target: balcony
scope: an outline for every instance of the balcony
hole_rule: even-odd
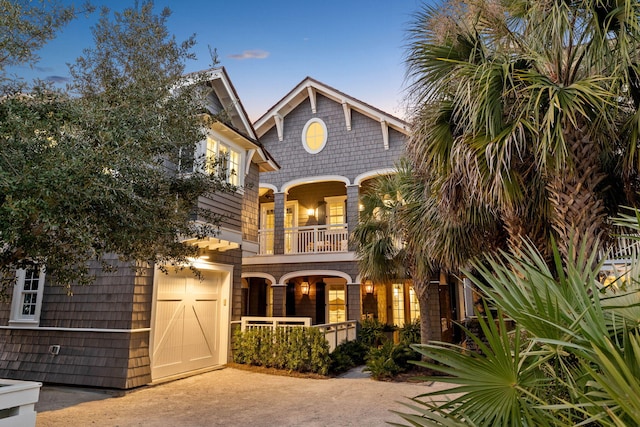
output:
[[[284,228],[284,254],[308,254],[348,252],[348,228],[347,224],[337,224],[332,225],[322,225]],[[260,255],[274,255],[274,250],[275,234],[273,229],[261,229],[259,232]]]

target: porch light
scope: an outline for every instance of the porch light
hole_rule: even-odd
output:
[[[366,280],[364,284],[364,287],[365,293],[369,295],[373,294],[374,290],[374,285],[372,281],[370,280]]]
[[[308,278],[305,278],[301,284],[301,291],[303,295],[309,295],[309,291],[310,287],[308,280]]]
[[[308,209],[307,210],[307,215],[310,216],[315,216],[315,210],[310,208]]]

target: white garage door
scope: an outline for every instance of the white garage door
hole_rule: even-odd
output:
[[[226,301],[222,293],[230,273],[224,272],[202,270],[202,279],[196,278],[190,270],[165,275],[158,272],[152,347],[152,379],[154,380],[226,363],[226,358],[222,353],[222,343],[225,338],[221,335],[227,331],[223,323],[227,318],[223,312]]]

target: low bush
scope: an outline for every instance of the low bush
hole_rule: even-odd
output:
[[[390,341],[386,341],[382,346],[370,349],[366,357],[366,370],[370,372],[373,379],[380,380],[393,378],[395,376],[408,370],[411,367],[410,360],[420,360],[420,355],[410,347],[408,343],[395,344]]]
[[[360,340],[344,342],[336,347],[330,355],[331,361],[329,371],[332,374],[339,374],[345,372],[354,367],[364,364],[365,359],[368,349]]]
[[[420,321],[421,320],[417,319],[412,322],[405,325],[399,329],[399,339],[401,343],[412,344],[417,344],[421,343]]]
[[[278,328],[274,330],[266,328],[251,329],[244,332],[238,330],[235,334],[234,347],[234,363],[245,364],[302,372],[310,372],[324,375],[328,373],[330,361],[329,352],[329,346],[322,333],[317,328],[294,327],[292,328]]]
[[[359,331],[358,332],[358,340],[364,345],[368,347],[377,347],[381,345],[389,339],[386,333],[388,332],[392,332],[396,329],[394,326],[381,323],[378,319],[366,319],[361,322]]]

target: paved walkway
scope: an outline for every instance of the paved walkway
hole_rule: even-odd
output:
[[[358,368],[339,378],[325,379],[306,379],[264,374],[229,368],[225,368],[180,380],[123,393],[114,393],[66,387],[43,387],[38,405],[37,427],[63,426],[235,426],[269,427],[300,426],[385,426],[387,421],[402,422],[401,418],[389,410],[408,411],[401,402],[409,403],[409,398],[433,390],[448,387],[441,383],[379,382],[371,379]]]

